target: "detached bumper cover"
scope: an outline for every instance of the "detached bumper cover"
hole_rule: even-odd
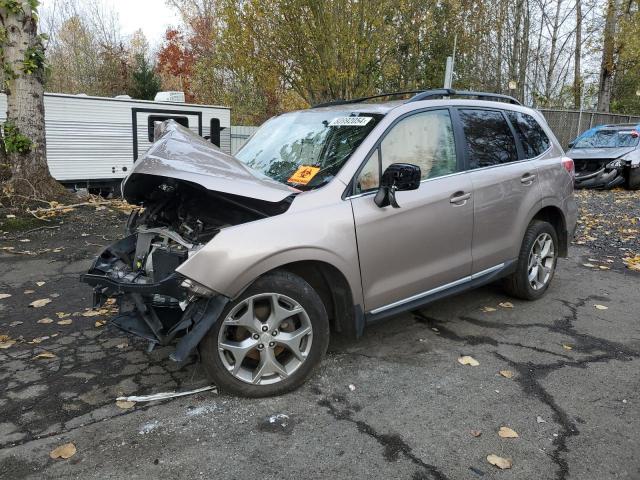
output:
[[[151,282],[147,277],[127,270],[122,266],[128,263],[127,256],[135,242],[135,236],[130,236],[111,245],[97,258],[87,274],[81,275],[81,281],[94,287],[94,307],[100,306],[110,297],[116,298],[119,306],[119,314],[109,322],[126,332],[146,339],[155,344],[168,345],[178,338],[176,349],[171,355],[171,359],[178,362],[186,360],[218,318],[229,301],[227,297],[220,295],[196,298],[185,288],[181,286],[184,277],[175,272],[158,282]]]
[[[577,174],[575,178],[575,188],[599,188],[608,189],[623,184],[625,180],[623,173],[624,171],[623,167],[609,169],[606,166],[597,171],[583,174]]]

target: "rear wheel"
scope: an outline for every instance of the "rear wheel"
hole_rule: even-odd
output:
[[[268,274],[258,279],[236,300],[229,305],[201,343],[200,350],[205,371],[221,390],[243,396],[258,397],[282,394],[300,386],[320,362],[327,349],[329,338],[329,324],[326,311],[320,298],[313,288],[301,278],[288,272],[278,271]]]
[[[517,271],[505,279],[504,284],[505,290],[511,295],[521,299],[532,300],[540,298],[546,291],[554,275],[557,261],[558,243],[557,234],[553,226],[546,221],[534,220],[529,225],[525,234],[518,259]]]
[[[628,190],[640,190],[640,167],[633,169],[628,169],[627,172],[625,186]]]

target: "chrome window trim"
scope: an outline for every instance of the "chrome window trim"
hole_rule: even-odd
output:
[[[369,313],[374,315],[410,302],[421,299],[448,289],[463,284],[499,270],[505,266],[505,262],[492,267],[452,282],[436,287],[425,292],[419,293],[412,296],[377,308],[370,311]]]

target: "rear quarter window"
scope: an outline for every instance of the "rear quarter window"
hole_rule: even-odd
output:
[[[533,158],[538,156],[545,152],[550,146],[550,141],[542,128],[533,116],[521,112],[507,111],[507,115],[517,134],[524,150],[525,158]]]

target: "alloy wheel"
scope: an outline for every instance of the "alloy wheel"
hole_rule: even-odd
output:
[[[305,362],[310,351],[313,338],[313,328],[308,314],[300,304],[288,296],[275,293],[263,293],[246,298],[232,309],[224,319],[219,331],[218,340],[218,354],[225,368],[236,378],[244,382],[257,385],[273,384],[284,380],[293,374]]]
[[[535,290],[539,290],[545,287],[548,283],[552,275],[556,260],[555,247],[552,237],[547,233],[541,233],[536,239],[533,244],[529,255],[528,264],[528,280],[531,287]]]

